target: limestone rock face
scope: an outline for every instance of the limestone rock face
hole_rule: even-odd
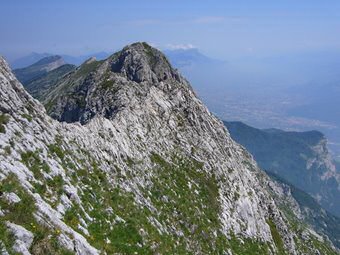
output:
[[[13,192],[9,192],[11,193],[6,193],[2,195],[2,198],[7,201],[7,203],[11,204],[15,204],[20,202],[22,200]]]
[[[27,226],[34,235],[40,234],[40,240],[31,244],[30,251],[41,251],[43,242],[50,253],[58,253],[62,249],[79,254],[131,254],[135,253],[158,254],[241,254],[253,252],[260,254],[277,254],[284,252],[291,254],[300,254],[313,249],[334,255],[332,245],[323,239],[317,239],[306,226],[294,225],[275,201],[276,195],[271,181],[244,149],[232,140],[223,123],[213,116],[197,97],[186,80],[171,67],[162,53],[144,43],[137,43],[126,47],[103,62],[90,60],[65,77],[45,99],[46,108],[52,117],[63,122],[55,121],[47,115],[43,106],[26,93],[22,86],[11,73],[6,63],[0,59],[0,103],[2,131],[0,135],[0,171],[1,183],[12,183],[1,187],[4,192],[16,192],[22,202],[28,204],[26,217],[21,220],[13,216],[22,214],[21,207],[13,209],[2,200],[4,215],[1,220],[14,220],[15,224]],[[296,229],[302,227],[307,235],[302,239]],[[13,244],[4,239],[5,249],[10,250]],[[297,218],[293,211],[289,217]]]

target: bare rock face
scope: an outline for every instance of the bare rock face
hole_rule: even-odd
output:
[[[2,201],[5,217],[15,220],[15,224],[27,226],[34,235],[40,234],[40,240],[31,244],[30,251],[41,251],[43,242],[47,248],[47,253],[61,253],[61,249],[78,254],[230,254],[304,254],[315,249],[325,254],[335,254],[332,245],[322,239],[317,239],[308,227],[292,223],[275,201],[277,188],[273,189],[272,183],[243,148],[234,142],[221,122],[211,114],[176,70],[172,69],[165,57],[157,50],[144,43],[137,43],[126,47],[103,62],[88,61],[64,78],[45,100],[47,110],[52,117],[63,122],[51,119],[40,104],[29,96],[11,73],[5,62],[0,60],[0,90],[3,131],[0,135],[0,182],[13,184],[1,187],[3,192],[15,192],[27,204],[26,217],[20,221],[14,216],[22,213],[19,207],[11,211],[11,206]],[[304,229],[306,234],[305,239],[301,238],[299,228]],[[12,243],[4,241],[7,250],[11,249]],[[288,215],[293,219],[297,219],[293,211]],[[30,227],[29,221],[37,228]]]
[[[11,193],[6,193],[2,195],[2,197],[7,203],[11,204],[15,204],[20,202],[22,200],[13,192],[9,192]]]

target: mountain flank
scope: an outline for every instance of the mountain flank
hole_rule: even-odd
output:
[[[58,82],[58,81],[62,79],[64,75],[74,70],[76,66],[68,64],[59,56],[48,56],[29,66],[21,69],[14,70],[15,75],[24,86],[27,91],[35,98],[40,100],[44,98],[46,94],[48,94]]]
[[[340,214],[340,205],[339,201],[340,193],[340,173],[332,159],[327,147],[327,141],[323,134],[317,131],[301,132],[287,132],[276,129],[268,129],[262,130],[254,128],[240,122],[224,122],[228,129],[232,138],[246,148],[254,157],[262,169],[279,176],[295,186],[303,190],[315,198],[323,207],[338,217]]]
[[[0,153],[0,206],[1,248],[3,252],[29,254],[338,254],[336,250],[325,234],[316,232],[311,225],[302,224],[298,214],[299,208],[294,199],[260,170],[248,152],[232,140],[222,122],[212,115],[195,94],[186,80],[173,68],[162,53],[145,43],[135,43],[126,47],[103,61],[89,60],[75,70],[64,76],[45,98],[47,111],[54,119],[48,116],[43,105],[29,95],[15,77],[4,60],[0,58],[0,108],[1,112]],[[284,201],[288,204],[286,212],[279,207]]]

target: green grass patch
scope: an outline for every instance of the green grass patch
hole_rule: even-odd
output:
[[[0,184],[0,194],[7,192],[13,192],[18,195],[21,200],[20,202],[12,204],[6,203],[8,202],[0,199],[0,205],[1,209],[7,211],[7,212],[3,218],[2,216],[2,220],[7,220],[16,224],[21,225],[28,229],[32,229],[31,224],[35,222],[33,215],[34,212],[36,211],[35,202],[31,196],[24,190],[19,181],[16,175],[10,173]]]
[[[44,103],[45,110],[46,108],[47,113],[51,113],[51,112],[53,108],[56,104],[56,100],[55,99],[53,100],[49,100],[45,105]]]
[[[65,213],[64,218],[64,222],[75,230],[77,231],[78,230],[78,226],[80,222],[79,219],[80,214],[80,210],[79,206],[76,205],[68,209]]]
[[[85,63],[80,66],[78,70],[76,70],[76,77],[80,77],[85,76],[92,72],[96,70],[103,61],[93,61],[89,63]]]
[[[0,252],[1,254],[5,254],[5,251],[9,252],[11,254],[15,254],[13,250],[12,251],[13,244],[14,246],[15,239],[12,233],[10,233],[5,224],[5,221],[2,219],[0,219],[0,241],[1,239],[0,248]]]
[[[226,242],[220,242],[214,234],[221,235],[220,230],[221,223],[218,217],[220,210],[218,199],[218,186],[215,176],[209,175],[202,170],[203,164],[192,159],[175,156],[168,162],[159,155],[154,152],[150,157],[151,161],[156,165],[156,177],[152,180],[153,184],[150,190],[152,195],[150,200],[160,213],[158,217],[159,221],[165,223],[170,222],[177,229],[183,232],[185,236],[189,237],[190,241],[196,243],[198,250],[204,253],[215,252],[226,247]],[[182,242],[181,246],[186,247],[188,244],[183,240],[172,237],[175,241]]]
[[[33,118],[31,115],[27,114],[22,114],[21,116],[26,119],[30,122],[34,119]]]
[[[11,153],[11,147],[10,146],[6,146],[5,148],[4,146],[4,150],[6,154],[6,155],[10,155]]]
[[[103,81],[100,85],[101,88],[105,90],[110,89],[108,88],[113,88],[114,82],[113,80],[107,80]]]
[[[5,127],[9,120],[9,116],[5,114],[0,114],[0,133],[4,133],[6,132],[6,128]]]
[[[60,144],[58,143],[54,143],[56,144],[52,144],[48,145],[49,151],[52,155],[55,155],[58,156],[62,161],[65,157],[65,153]]]
[[[240,239],[236,236],[233,233],[230,240],[228,240],[228,244],[234,255],[258,255],[271,254],[269,250],[269,248],[268,244],[255,240],[247,238]]]
[[[53,190],[54,194],[57,194],[59,198],[61,196],[63,192],[64,180],[62,176],[60,175],[56,175],[58,176],[55,176],[51,179],[47,179],[47,185]]]
[[[268,219],[267,222],[268,226],[269,225],[271,232],[271,234],[275,244],[278,251],[278,253],[279,255],[283,254],[282,255],[286,254],[284,249],[284,245],[281,237],[278,231],[274,222],[270,219]]]
[[[70,255],[74,254],[74,251],[67,250],[66,248],[62,247],[58,241],[59,230],[53,231],[49,229],[44,228],[40,228],[38,233],[35,236],[32,245],[30,249],[31,254],[40,255],[52,254],[55,255]]]
[[[43,172],[49,173],[50,172],[50,168],[48,164],[44,161],[40,159],[40,151],[36,150],[38,151],[29,151],[21,153],[21,161],[32,171],[35,178],[38,179],[42,179],[43,177]]]

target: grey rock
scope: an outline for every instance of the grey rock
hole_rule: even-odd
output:
[[[16,240],[15,241],[13,248],[14,251],[24,255],[28,255],[30,254],[29,249],[33,241],[34,236],[32,233],[21,226],[17,225],[13,223],[7,222],[6,224],[9,229],[9,230],[14,236]]]
[[[22,200],[13,192],[9,192],[11,193],[4,193],[1,197],[10,204],[15,204],[20,202]]]

